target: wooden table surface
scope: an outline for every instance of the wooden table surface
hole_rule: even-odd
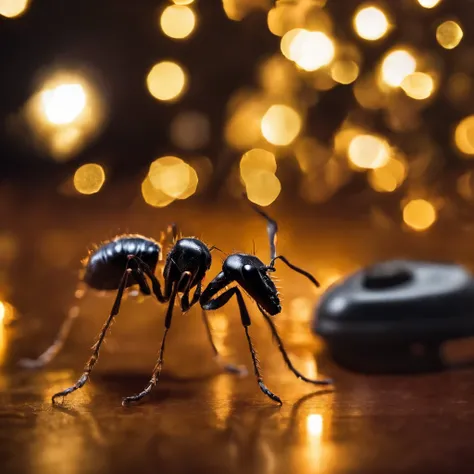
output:
[[[251,374],[244,379],[218,372],[197,310],[175,317],[166,350],[163,376],[152,396],[140,405],[123,409],[120,398],[142,389],[151,375],[162,333],[164,307],[150,299],[140,302],[130,296],[124,303],[89,384],[55,408],[51,404],[51,395],[74,382],[90,352],[90,348],[111,307],[112,299],[88,292],[81,302],[81,314],[65,349],[46,370],[33,372],[18,369],[15,362],[21,357],[38,355],[53,339],[65,312],[74,301],[77,269],[88,245],[123,231],[135,231],[154,236],[170,218],[182,223],[184,233],[192,233],[230,252],[235,249],[251,252],[254,239],[259,257],[268,259],[265,226],[257,217],[242,208],[212,212],[184,206],[162,210],[113,212],[49,212],[46,204],[39,201],[28,210],[27,218],[18,219],[15,206],[7,220],[9,234],[14,236],[16,256],[2,258],[2,295],[17,308],[15,323],[0,328],[0,472],[41,474],[124,473],[291,473],[427,473],[473,472],[474,374],[471,369],[415,376],[367,376],[345,371],[330,360],[321,341],[310,334],[309,323],[319,294],[304,280],[280,267],[279,274],[285,309],[276,321],[295,364],[306,374],[334,377],[334,390],[317,390],[294,377],[287,369],[254,305],[250,304],[253,320],[252,329],[267,385],[285,401],[279,408],[261,394],[251,371],[251,360],[234,301],[210,316],[216,339],[227,360],[248,366]],[[398,231],[372,232],[369,221],[323,219],[317,214],[277,211],[281,229],[279,250],[320,278],[324,287],[342,275],[374,260],[393,256],[459,259],[468,254],[469,243],[456,234],[415,236]],[[221,258],[216,256],[209,277],[218,273]]]

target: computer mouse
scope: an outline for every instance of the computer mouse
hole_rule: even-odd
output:
[[[467,269],[458,264],[405,260],[392,260],[378,263],[355,272],[329,287],[318,302],[312,326],[313,331],[324,339],[334,360],[347,368],[361,372],[411,372],[439,370],[447,366],[441,351],[442,345],[449,340],[474,336],[474,279]]]

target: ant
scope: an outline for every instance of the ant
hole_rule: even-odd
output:
[[[250,203],[251,207],[267,221],[267,230],[270,243],[270,264],[266,265],[254,255],[237,253],[228,256],[223,263],[222,271],[212,280],[202,293],[200,284],[188,308],[197,302],[196,293],[199,293],[199,303],[203,311],[214,310],[222,307],[235,295],[237,300],[242,321],[252,358],[254,369],[258,384],[262,392],[277,403],[282,404],[282,400],[265,386],[260,369],[256,350],[253,345],[248,329],[251,324],[250,316],[240,289],[236,286],[229,289],[226,288],[233,283],[238,285],[256,302],[259,309],[269,326],[285,362],[290,370],[299,378],[306,382],[318,385],[332,385],[332,379],[309,379],[298,371],[293,365],[285,349],[283,342],[271,317],[281,313],[281,306],[278,291],[268,273],[276,271],[275,264],[276,260],[281,260],[293,270],[307,277],[315,286],[320,287],[319,283],[311,274],[289,262],[283,255],[276,255],[276,244],[278,227],[276,222],[258,207]],[[168,329],[172,314],[169,306],[167,316],[168,326],[165,321],[165,335],[162,341],[158,359],[149,383],[143,391],[138,394],[124,399],[123,404],[138,401],[149,394],[158,381],[162,369],[166,333]]]
[[[260,369],[256,350],[253,345],[248,329],[251,324],[251,319],[239,286],[255,301],[260,312],[268,324],[280,351],[287,366],[300,380],[317,385],[329,385],[333,383],[331,379],[309,379],[298,371],[293,365],[285,349],[283,342],[271,317],[281,313],[281,305],[277,289],[269,274],[276,271],[275,262],[281,260],[294,271],[303,275],[311,281],[316,287],[320,286],[319,282],[309,273],[289,262],[287,258],[282,255],[277,255],[276,246],[278,227],[277,223],[258,207],[250,203],[251,207],[267,221],[267,230],[270,246],[270,264],[266,265],[254,255],[238,253],[228,256],[224,262],[222,270],[209,284],[200,297],[200,305],[205,310],[215,310],[222,307],[235,295],[238,303],[241,319],[245,332],[252,358],[256,378],[262,392],[277,403],[282,404],[281,399],[267,388],[264,383]],[[226,288],[233,283],[237,285],[229,289]]]
[[[164,276],[164,292],[155,274],[156,267],[161,260],[162,240],[161,244],[150,238],[135,234],[122,235],[103,243],[85,259],[83,281],[89,288],[102,291],[118,290],[111,312],[104,325],[94,346],[92,355],[88,361],[81,376],[74,385],[52,396],[53,404],[57,398],[65,396],[83,387],[88,380],[99,356],[99,352],[108,329],[119,312],[121,303],[125,290],[137,284],[141,293],[146,296],[153,294],[160,303],[168,303],[165,321],[165,332],[163,336],[160,355],[162,359],[167,332],[170,328],[173,308],[177,294],[181,293],[181,308],[184,313],[199,301],[203,280],[212,263],[211,250],[220,250],[215,246],[209,247],[201,241],[192,237],[177,239],[177,227],[173,224],[168,227],[167,233],[172,235],[174,245],[167,256],[163,272]],[[25,368],[39,368],[49,363],[61,349],[71,329],[73,320],[78,316],[78,311],[70,311],[63,324],[56,339],[51,346],[36,359],[23,359],[18,363]],[[227,372],[245,375],[245,368],[227,364],[222,364],[220,356],[214,343],[207,314],[203,310],[203,321],[206,327],[207,335],[216,359]],[[190,292],[195,286],[195,290],[190,302]],[[151,281],[151,291],[145,276]],[[129,400],[124,399],[124,405]]]

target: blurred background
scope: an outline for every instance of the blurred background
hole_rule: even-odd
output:
[[[18,398],[28,405],[28,421],[40,407],[49,406],[50,394],[72,383],[113,300],[87,296],[81,304],[82,315],[63,355],[53,364],[63,370],[31,376],[18,374],[17,358],[37,356],[50,343],[73,300],[82,260],[92,246],[123,232],[137,232],[156,239],[169,222],[177,222],[184,235],[195,235],[227,252],[254,250],[266,262],[269,254],[264,222],[242,203],[242,191],[280,221],[279,251],[320,278],[323,289],[316,291],[281,268],[284,309],[278,323],[291,352],[306,372],[317,373],[314,357],[318,347],[308,328],[319,293],[345,274],[377,260],[401,256],[423,259],[454,260],[473,268],[474,142],[474,31],[469,20],[474,17],[473,0],[336,1],[332,0],[172,0],[111,1],[0,0],[0,321],[0,363],[10,375],[0,374],[3,401],[12,408]],[[121,357],[101,357],[101,370],[130,371],[141,376],[113,385],[124,396],[144,385],[152,366],[163,321],[150,317],[157,309],[149,300],[137,309],[136,302],[124,302],[124,313],[103,353],[120,351]],[[367,385],[339,398],[304,413],[310,452],[317,448],[322,432],[333,450],[331,430],[338,416],[380,415],[388,405],[378,386]],[[167,369],[185,376],[195,373],[189,363],[193,345],[206,345],[204,331],[198,339],[185,318],[174,329]],[[211,317],[225,354],[250,361],[233,303]],[[369,424],[356,425],[349,442],[335,452],[347,462],[367,462],[365,472],[381,472],[368,450],[364,459],[357,439],[366,439],[366,447],[381,439]],[[278,353],[264,354],[271,345],[269,336],[259,347],[270,378],[290,399],[307,392],[284,381]],[[260,397],[253,379],[247,389],[207,386],[221,408],[224,399]],[[77,463],[81,456],[63,459],[57,450],[44,459],[39,448],[33,456],[35,467],[65,469],[61,461]],[[410,388],[403,382],[398,391],[390,387],[393,403]],[[379,449],[400,461],[389,441]],[[216,256],[209,278],[217,274],[222,259]],[[427,430],[416,423],[407,440]],[[301,465],[309,472],[314,456]],[[108,403],[120,405],[117,392]],[[434,397],[435,389],[429,388],[423,396]],[[9,440],[11,450],[24,447]],[[64,428],[63,418],[53,418]]]

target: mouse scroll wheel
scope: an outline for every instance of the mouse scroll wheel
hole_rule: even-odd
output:
[[[363,286],[368,289],[386,289],[398,286],[413,279],[413,275],[411,271],[403,265],[390,262],[389,263],[376,265],[366,270],[363,276]]]

